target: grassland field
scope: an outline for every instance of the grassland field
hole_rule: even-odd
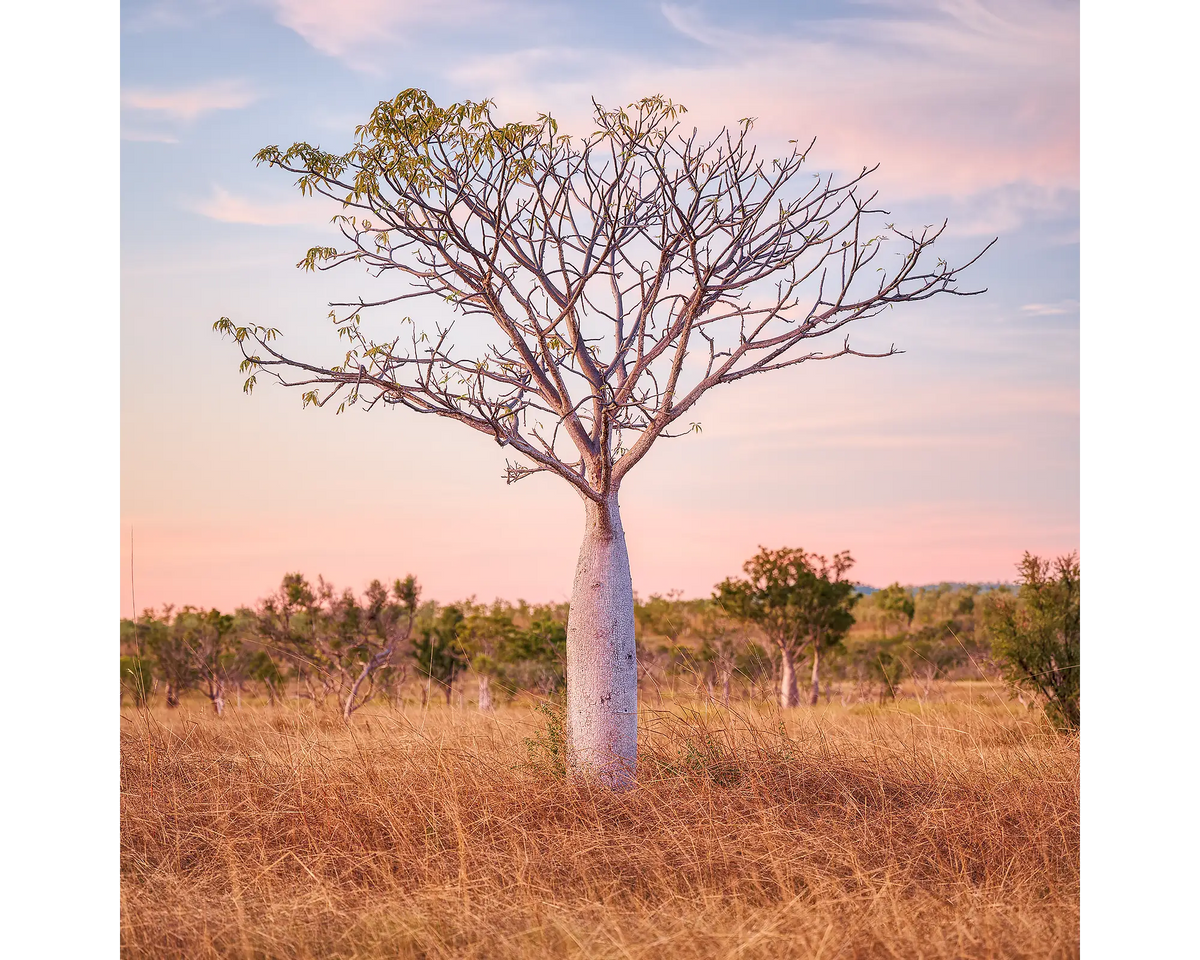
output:
[[[830,703],[783,712],[768,705],[669,699],[660,710],[642,696],[638,787],[621,795],[561,776],[561,742],[553,709],[521,701],[484,715],[472,708],[368,705],[347,726],[334,711],[295,701],[233,705],[218,719],[204,700],[186,700],[177,710],[121,708],[121,942],[127,958],[665,958],[1071,958],[1079,954],[1079,744],[987,683],[946,685],[936,702],[903,698],[880,705]]]

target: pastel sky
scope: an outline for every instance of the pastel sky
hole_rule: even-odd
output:
[[[582,525],[582,505],[565,482],[545,475],[505,486],[502,449],[457,424],[391,411],[302,411],[298,393],[264,382],[250,398],[242,394],[237,351],[210,330],[217,317],[278,326],[295,352],[327,349],[327,301],[377,293],[389,283],[347,268],[316,277],[293,267],[308,246],[333,241],[326,208],[299,196],[288,175],[253,165],[260,146],[304,140],[343,150],[377,101],[418,86],[440,102],[491,97],[505,120],[552,112],[566,131],[588,132],[592,97],[609,106],[659,92],[689,107],[688,121],[707,132],[752,115],[761,150],[781,154],[788,140],[818,138],[808,162],[819,171],[849,171],[880,163],[871,180],[899,226],[950,221],[939,254],[954,262],[999,239],[962,282],[988,293],[916,304],[859,325],[853,337],[860,350],[895,344],[906,353],[884,360],[840,359],[740,382],[707,396],[696,411],[703,433],[659,443],[621,489],[636,592],[706,594],[761,545],[853,552],[856,579],[872,584],[1011,579],[1022,550],[1053,555],[1079,547],[1079,100],[1078,3],[935,0],[738,4],[613,2],[605,5],[472,0],[426,3],[379,0],[194,0],[122,4],[122,366],[122,613],[131,612],[130,532],[137,604],[249,605],[294,569],[360,590],[371,579],[416,574],[429,598],[566,600]]]

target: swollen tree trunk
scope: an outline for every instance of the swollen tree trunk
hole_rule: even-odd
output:
[[[810,706],[817,706],[819,699],[819,674],[820,652],[819,640],[814,643],[814,647],[812,677],[812,683],[810,701]]]
[[[478,679],[478,709],[481,711],[491,711],[493,707],[490,691],[490,676],[484,675],[480,675]]]
[[[632,583],[624,534],[614,491],[604,503],[585,499],[585,529],[574,582],[567,628],[567,718],[568,760],[573,774],[596,778],[617,791],[629,788],[634,784],[637,746],[637,671]]]
[[[723,672],[722,686],[723,684],[723,697],[724,707],[728,710],[730,697],[730,670],[726,668]]]
[[[780,705],[784,708],[791,708],[799,705],[799,698],[793,651],[788,645],[781,645],[782,663],[780,694]]]
[[[166,686],[166,690],[165,694],[167,707],[172,709],[178,707],[179,701],[178,693],[174,684],[169,681]]]

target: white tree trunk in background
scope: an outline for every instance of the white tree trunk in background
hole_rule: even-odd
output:
[[[493,708],[492,699],[490,693],[490,676],[483,675],[478,678],[478,709],[481,711],[491,711]]]
[[[810,705],[814,706],[818,705],[819,699],[819,678],[820,648],[819,637],[814,643],[814,652],[812,674],[812,681],[810,701]]]
[[[574,581],[567,630],[567,721],[568,757],[572,773],[595,777],[615,790],[627,789],[634,784],[637,742],[637,671],[632,584],[626,545],[614,491],[604,503],[585,498],[586,523]]]
[[[787,645],[781,646],[782,660],[780,695],[780,705],[784,708],[791,708],[799,705],[799,698],[793,651]]]

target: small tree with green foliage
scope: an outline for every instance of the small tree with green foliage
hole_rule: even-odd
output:
[[[1072,730],[1080,725],[1080,566],[1077,554],[1063,556],[1052,562],[1026,552],[1018,567],[1020,588],[1017,597],[1000,593],[991,598],[986,620],[992,639],[992,652],[1011,686],[1031,691],[1042,701],[1046,716],[1058,728]]]
[[[854,562],[847,551],[836,554],[831,561],[823,556],[791,548],[763,549],[744,564],[745,580],[726,580],[717,586],[716,598],[722,608],[732,615],[757,624],[778,649],[781,657],[780,705],[791,708],[800,704],[795,668],[796,658],[804,648],[811,650],[813,657],[813,685],[810,703],[816,704],[819,692],[819,669],[821,654],[839,643],[855,622],[851,610],[858,597],[853,585],[842,576]]]
[[[245,659],[244,668],[248,678],[261,684],[266,692],[269,704],[273,706],[279,701],[285,681],[285,674],[275,659],[266,649],[258,649],[248,653]]]
[[[122,697],[128,692],[137,708],[144,708],[147,704],[153,681],[151,665],[147,658],[136,655],[120,656],[121,689]]]
[[[171,626],[172,635],[191,658],[200,687],[212,704],[217,715],[222,717],[225,704],[225,691],[230,669],[237,655],[239,640],[234,633],[234,617],[214,609],[204,609],[185,606],[176,616]]]
[[[176,708],[183,693],[197,685],[200,679],[198,665],[182,632],[173,628],[173,605],[165,605],[161,614],[156,615],[153,610],[145,610],[137,622],[137,631],[157,675],[164,683],[167,708]]]
[[[886,638],[888,622],[901,622],[905,628],[911,626],[915,612],[915,608],[912,593],[897,582],[878,592],[875,597],[875,605],[883,614],[883,633]]]
[[[465,619],[460,607],[451,605],[442,609],[436,619],[432,623],[422,627],[412,644],[411,655],[416,664],[417,672],[427,679],[426,698],[431,683],[436,682],[443,687],[447,705],[449,705],[454,682],[466,668],[467,662],[459,642],[459,629]]]
[[[461,653],[478,679],[478,694],[477,705],[480,712],[493,710],[491,680],[503,675],[505,650],[519,630],[514,623],[512,608],[498,600],[490,607],[470,607],[466,619],[458,626],[458,642]]]
[[[390,591],[378,580],[373,580],[360,601],[349,588],[339,593],[321,576],[314,587],[299,573],[285,575],[279,592],[263,601],[257,613],[256,634],[261,645],[285,654],[295,665],[296,676],[304,683],[308,697],[322,704],[331,693],[335,695],[344,720],[349,722],[353,713],[372,698],[378,690],[378,678],[391,667],[399,646],[409,638],[416,617],[419,587],[413,576],[395,580]]]
[[[723,705],[729,707],[731,677],[736,668],[739,649],[743,644],[743,638],[734,618],[724,611],[716,601],[708,600],[699,605],[692,623],[692,631],[702,642],[697,658],[715,673],[721,682]]]
[[[511,687],[529,690],[545,697],[558,697],[566,687],[567,626],[549,607],[534,607],[531,612],[531,622],[528,627],[516,631],[507,639],[503,652],[505,667],[504,675]]]

